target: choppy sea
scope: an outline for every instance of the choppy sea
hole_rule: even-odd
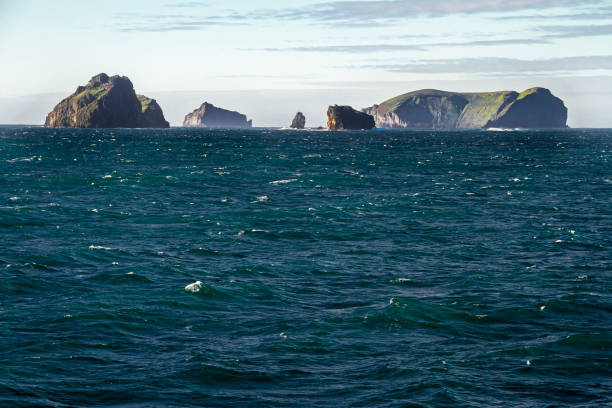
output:
[[[405,131],[325,132],[269,130],[89,130],[0,127],[0,407],[260,407],[611,407],[612,401],[612,130],[415,132]]]

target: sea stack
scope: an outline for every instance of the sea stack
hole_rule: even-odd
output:
[[[330,130],[369,130],[375,127],[375,119],[369,114],[358,111],[349,106],[343,106],[335,105],[333,106],[329,106],[327,113],[328,118],[327,127]]]
[[[295,116],[290,127],[294,129],[304,129],[306,120],[305,117],[302,112],[298,112]]]
[[[247,120],[247,116],[234,111],[231,111],[216,107],[208,102],[204,102],[201,106],[185,116],[183,126],[188,127],[224,128],[252,128],[252,120]]]
[[[127,77],[116,75],[111,77],[103,73],[94,76],[85,86],[79,86],[74,93],[59,103],[47,116],[44,127],[77,128],[168,128],[169,124],[164,118],[162,110],[155,100],[135,93],[132,83]]]
[[[422,90],[409,93],[393,98],[364,110],[375,118],[377,128],[437,129],[519,128],[566,128],[568,111],[562,100],[554,96],[547,88],[531,88],[521,93],[509,91],[482,93],[459,93],[434,90]]]

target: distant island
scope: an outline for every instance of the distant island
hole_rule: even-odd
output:
[[[366,113],[358,111],[349,106],[334,105],[329,107],[327,113],[328,118],[327,127],[328,130],[369,130],[375,127],[375,121],[373,117]]]
[[[327,130],[368,130],[373,128],[441,130],[503,128],[567,128],[568,111],[562,100],[555,96],[547,88],[535,87],[522,92],[506,91],[479,93],[460,93],[429,89],[415,91],[398,96],[360,111],[348,106],[330,105],[327,112]],[[155,100],[136,93],[128,77],[116,75],[111,77],[102,73],[93,77],[86,85],[78,87],[74,93],[58,103],[46,118],[45,127],[83,128],[168,128],[169,124],[165,119],[161,108]],[[205,101],[201,106],[185,116],[183,127],[224,128],[252,128],[252,122],[244,114],[217,107]],[[292,121],[291,128],[304,129],[306,120],[302,112],[298,112]]]
[[[247,116],[237,112],[219,108],[205,101],[201,106],[185,116],[183,124],[184,127],[195,127],[218,128],[252,128],[252,120],[247,120]]]
[[[127,77],[117,75],[110,77],[105,72],[95,76],[84,86],[79,86],[74,93],[60,102],[47,116],[44,127],[77,128],[168,128],[169,124],[165,119],[161,108],[155,100],[135,93],[132,83]]]
[[[377,127],[382,128],[426,129],[443,129],[518,128],[566,128],[568,111],[562,100],[554,96],[548,89],[535,87],[520,93],[513,91],[482,93],[459,93],[434,90],[421,90],[398,96],[363,110],[374,118]]]

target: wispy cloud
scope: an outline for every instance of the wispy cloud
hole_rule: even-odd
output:
[[[396,21],[419,16],[430,16],[435,17],[459,14],[471,14],[491,12],[510,12],[580,6],[591,4],[600,4],[606,0],[508,0],[502,1],[480,0],[465,1],[449,0],[386,0],[352,1],[334,1],[324,2],[300,8],[292,8],[281,10],[260,11],[260,16],[266,16],[285,19],[336,22],[368,22],[384,20],[389,21]]]
[[[182,31],[194,31],[201,30],[215,26],[241,25],[237,23],[230,23],[207,20],[197,20],[195,21],[184,21],[170,22],[166,24],[155,24],[149,25],[145,24],[119,27],[117,31],[124,32],[159,32]]]
[[[186,1],[188,2],[183,2],[171,3],[165,4],[165,7],[174,8],[188,8],[201,7],[205,7],[210,5],[211,4],[207,2],[197,1]]]
[[[146,16],[139,20],[132,21],[132,25],[121,27],[121,31],[165,31],[202,29],[212,25],[228,25],[248,22],[252,24],[263,21],[288,21],[319,25],[329,25],[359,28],[405,22],[418,17],[442,17],[451,15],[488,13],[507,14],[497,18],[540,18],[536,16],[519,16],[515,13],[546,11],[551,16],[551,10],[578,10],[572,15],[579,15],[590,6],[593,13],[612,15],[612,8],[609,0],[475,0],[468,1],[449,0],[342,0],[338,1],[326,1],[298,7],[289,7],[265,8],[246,10],[226,10],[218,15],[206,15],[205,11],[213,8],[208,1],[178,1],[165,4],[167,8],[186,11],[191,8],[190,14],[185,14],[171,24],[160,22],[154,24],[146,20],[152,17],[160,19],[165,16]],[[199,24],[195,22],[189,22],[189,18],[209,21],[221,21],[214,24]],[[200,9],[199,14],[195,16],[195,9]]]
[[[115,27],[117,31],[124,32],[160,32],[205,30],[212,27],[225,26],[234,26],[245,25],[249,22],[233,17],[212,15],[203,17],[180,14],[166,14],[162,15],[146,14],[126,14],[115,16]]]
[[[337,45],[305,46],[301,46],[282,48],[262,48],[261,51],[282,52],[292,51],[297,52],[343,53],[372,53],[402,51],[425,51],[432,48],[449,47],[483,47],[509,45],[526,45],[547,44],[551,41],[544,39],[501,39],[499,40],[482,40],[462,42],[442,42],[415,44],[371,44]]]
[[[262,48],[263,51],[282,52],[286,51],[305,52],[315,52],[338,53],[368,53],[390,51],[422,51],[425,49],[418,45],[386,44],[361,44],[359,45],[342,45],[304,46],[284,48]]]
[[[554,13],[548,12],[541,14],[519,15],[510,15],[496,16],[495,19],[500,20],[536,21],[557,20],[603,20],[612,18],[612,6],[602,6],[600,7],[594,7],[587,11],[583,10],[578,10],[574,12]]]
[[[452,73],[475,74],[487,73],[492,74],[542,72],[572,72],[590,70],[612,70],[612,54],[603,56],[581,56],[533,60],[506,58],[488,58],[432,59],[416,60],[411,62],[399,64],[377,64],[362,66],[358,68],[374,68],[396,73],[412,73],[445,74]]]
[[[585,37],[608,36],[612,35],[612,25],[575,25],[571,26],[545,26],[540,29],[549,33],[544,35],[543,38],[553,39],[560,38],[578,38]]]

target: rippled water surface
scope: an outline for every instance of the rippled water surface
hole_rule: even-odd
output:
[[[0,133],[0,406],[72,406],[177,407],[193,406],[442,407],[601,407],[612,404],[612,255],[612,132],[571,130],[548,132],[330,132],[166,130],[53,130],[38,128],[1,128]]]

